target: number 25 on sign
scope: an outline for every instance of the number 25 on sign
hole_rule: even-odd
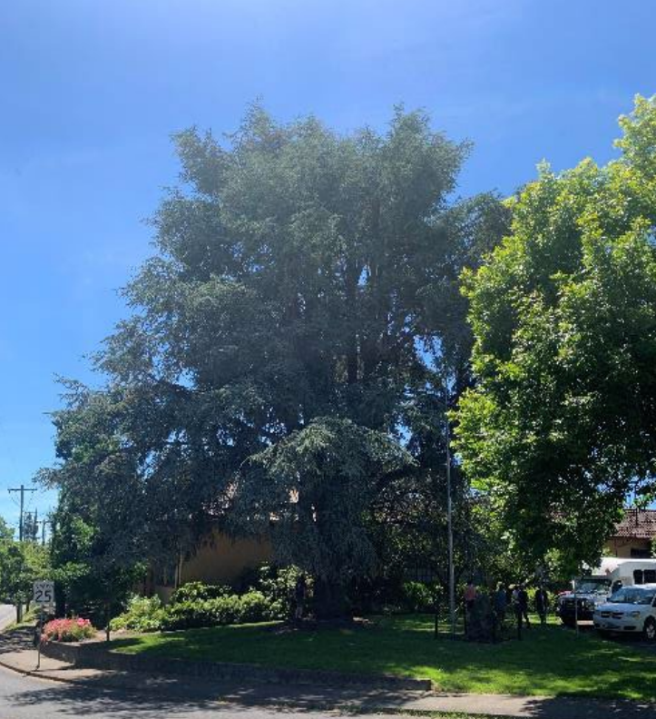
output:
[[[42,605],[49,605],[54,603],[54,582],[50,581],[36,581],[33,586],[33,599],[34,603]]]

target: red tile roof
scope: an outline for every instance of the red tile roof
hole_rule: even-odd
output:
[[[624,518],[617,524],[614,536],[620,538],[652,539],[656,537],[656,510],[645,510],[627,509]]]

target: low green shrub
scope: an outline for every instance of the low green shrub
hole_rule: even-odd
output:
[[[162,623],[162,630],[168,630],[196,628],[213,625],[213,616],[209,604],[210,600],[206,601],[188,602],[180,602],[167,606]]]
[[[284,618],[280,602],[267,597],[263,592],[252,590],[240,595],[232,593],[231,588],[220,585],[206,585],[200,582],[192,582],[184,585],[174,592],[170,603],[164,607],[158,597],[133,596],[129,601],[125,612],[112,620],[111,629],[115,631],[121,629],[143,632],[186,629],[243,623],[252,623]]]
[[[162,624],[166,611],[161,602],[158,596],[148,597],[134,595],[129,599],[126,611],[111,621],[110,627],[112,631],[124,629],[140,632],[158,631],[162,628]]]
[[[435,588],[430,585],[421,582],[413,581],[407,581],[402,584],[401,589],[401,600],[403,608],[407,611],[417,613],[429,612],[433,610],[435,605]]]
[[[242,578],[241,585],[249,592],[259,592],[264,596],[269,604],[269,611],[272,619],[278,619],[283,620],[292,617],[295,607],[294,602],[295,590],[297,582],[303,571],[296,566],[278,567],[265,564],[256,569],[247,571]],[[312,588],[311,580],[306,578],[308,594],[311,594]]]
[[[162,623],[162,630],[174,630],[196,628],[241,623],[266,621],[272,618],[271,609],[271,603],[259,592],[249,592],[243,595],[228,595],[202,601],[190,601],[173,603],[166,607]]]
[[[279,618],[275,615],[276,609],[275,605],[260,592],[252,591],[240,596],[238,621],[241,623],[248,623],[259,622]]]
[[[233,594],[234,590],[230,586],[224,585],[211,585],[199,581],[195,582],[189,582],[176,589],[171,596],[170,604],[179,604],[189,602],[202,602]]]

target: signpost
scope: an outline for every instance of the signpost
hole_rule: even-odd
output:
[[[55,596],[54,581],[35,581],[33,587],[33,602],[39,606],[39,620],[37,632],[37,669],[40,669],[41,649],[41,640],[44,623],[44,615],[45,609],[54,606]]]

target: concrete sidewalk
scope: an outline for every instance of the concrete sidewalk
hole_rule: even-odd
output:
[[[76,685],[133,695],[156,693],[174,699],[215,701],[222,704],[291,707],[302,710],[332,709],[345,711],[374,712],[458,712],[487,716],[551,719],[656,719],[656,705],[622,701],[557,697],[521,697],[504,695],[450,694],[404,690],[386,690],[352,686],[339,688],[323,686],[270,684],[233,684],[214,680],[155,676],[138,672],[132,673],[73,668],[63,662],[43,657],[40,669],[36,670],[36,651],[29,642],[30,634],[24,631],[0,635],[0,665],[26,675],[45,680],[70,683]]]

